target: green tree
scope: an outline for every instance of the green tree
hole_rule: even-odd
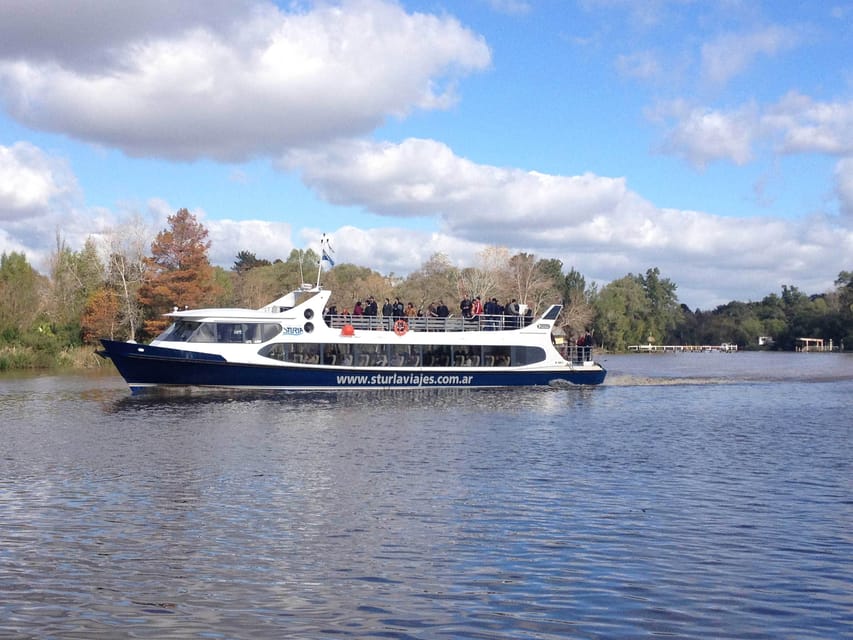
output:
[[[853,347],[853,271],[841,271],[834,283],[836,286],[835,294],[837,302],[836,309],[836,318],[835,323],[837,327],[837,338],[840,344],[849,349]]]
[[[434,253],[419,269],[411,272],[407,278],[392,290],[386,289],[375,293],[381,308],[383,298],[397,296],[406,302],[411,301],[419,308],[426,310],[429,305],[443,300],[449,306],[456,296],[457,285],[459,278],[459,272],[444,253]]]
[[[383,291],[387,284],[386,279],[379,273],[368,268],[348,263],[339,263],[326,273],[325,280],[327,287],[333,292],[329,302],[330,305],[335,305],[340,313],[346,310],[352,311],[356,302],[361,301],[364,306],[367,297],[371,295],[378,297],[374,292]]]
[[[268,266],[271,264],[269,260],[256,258],[255,253],[245,250],[243,250],[237,253],[237,258],[232,269],[238,273],[241,273],[257,267]]]
[[[644,291],[647,304],[647,309],[644,321],[648,335],[653,337],[661,343],[670,343],[675,329],[681,319],[681,308],[678,302],[676,291],[677,285],[667,278],[661,278],[659,269],[655,267],[647,270],[646,275],[637,277]]]
[[[595,302],[595,326],[598,330],[597,341],[602,347],[618,351],[625,350],[629,345],[645,343],[649,335],[649,328],[647,322],[650,312],[649,303],[639,277],[629,274],[610,283],[602,288]]]
[[[33,328],[41,310],[42,291],[44,286],[44,280],[28,262],[24,253],[12,252],[8,254],[4,252],[0,258],[0,339],[8,342],[20,339],[21,335]]]
[[[82,338],[82,322],[87,304],[92,294],[104,285],[104,268],[100,260],[95,242],[92,237],[87,238],[82,251],[77,252],[70,249],[61,238],[57,237],[57,247],[50,260],[50,284],[46,301],[46,311],[54,333],[61,336],[63,341],[69,344],[79,344]]]

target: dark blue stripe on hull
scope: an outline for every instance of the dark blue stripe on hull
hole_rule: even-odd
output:
[[[131,388],[136,391],[145,386],[193,386],[310,389],[348,388],[359,389],[400,388],[483,387],[546,385],[556,380],[579,384],[600,384],[606,376],[605,370],[583,371],[566,369],[554,372],[508,371],[480,371],[450,370],[440,371],[418,370],[403,372],[387,369],[359,369],[303,368],[228,363],[217,356],[202,359],[186,357],[184,351],[143,346],[144,352],[139,352],[137,345],[103,341],[107,356],[111,358]]]

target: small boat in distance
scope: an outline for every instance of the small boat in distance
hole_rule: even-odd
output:
[[[506,315],[410,319],[369,316],[324,315],[332,292],[319,286],[322,259],[316,285],[306,284],[259,309],[205,309],[176,311],[167,314],[174,323],[149,344],[102,339],[102,356],[111,359],[133,393],[170,388],[196,388],[312,390],[510,387],[564,383],[595,385],[603,382],[607,371],[593,360],[589,348],[575,347],[563,357],[552,341],[552,330],[562,308],[555,303],[536,319]]]

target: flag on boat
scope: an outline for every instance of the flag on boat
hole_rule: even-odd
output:
[[[331,246],[330,239],[324,233],[320,242],[321,250],[321,261],[327,261],[332,268],[336,264],[330,254],[335,252]]]

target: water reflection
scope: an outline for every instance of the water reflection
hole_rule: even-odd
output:
[[[114,413],[127,413],[174,411],[179,413],[212,405],[218,409],[228,405],[236,407],[271,405],[287,412],[321,411],[348,408],[380,407],[389,411],[410,411],[463,408],[508,411],[520,411],[550,407],[556,408],[582,404],[591,400],[596,392],[596,387],[571,385],[564,387],[545,387],[510,389],[422,389],[385,391],[358,390],[335,392],[240,390],[202,390],[117,396],[113,392],[104,393],[99,397],[93,394],[90,399],[101,399],[105,410]]]

